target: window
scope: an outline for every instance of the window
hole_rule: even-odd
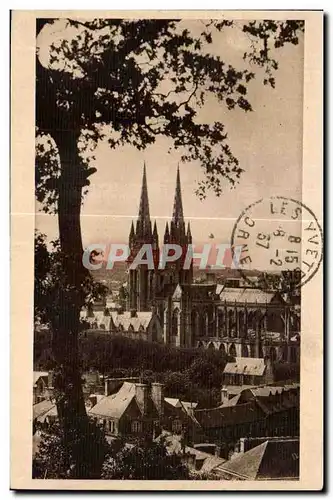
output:
[[[131,427],[133,433],[137,433],[141,431],[141,423],[138,421],[133,421]]]
[[[109,432],[111,432],[111,433],[115,432],[115,422],[111,420],[108,422],[109,426]]]
[[[178,327],[179,315],[179,311],[180,310],[176,309],[173,311],[172,318],[172,334],[173,336],[177,336],[178,334]]]
[[[180,433],[182,430],[182,422],[180,420],[176,419],[177,420],[174,420],[172,424],[172,428],[173,432],[178,433]]]

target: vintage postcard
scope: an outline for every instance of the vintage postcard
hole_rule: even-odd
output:
[[[12,329],[11,336],[11,485],[12,489],[177,490],[319,490],[323,488],[323,160],[322,143],[323,13],[319,11],[116,11],[13,11],[11,23],[11,161]]]

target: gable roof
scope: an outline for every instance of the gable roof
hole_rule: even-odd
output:
[[[187,413],[195,409],[198,405],[198,403],[194,402],[187,402],[181,401],[181,403],[183,407]]]
[[[229,406],[233,406],[237,405],[239,400],[241,396],[241,392],[238,393],[240,394],[237,394],[220,405],[219,408],[224,408]]]
[[[53,405],[49,410],[42,414],[43,415],[38,416],[37,421],[41,423],[44,423],[47,417],[57,417],[58,415],[57,408],[55,404],[53,404]]]
[[[299,440],[293,439],[269,440],[268,440],[244,453],[235,457],[218,467],[219,471],[226,472],[240,479],[248,480],[261,479],[296,479],[299,475]]]
[[[33,385],[35,385],[39,379],[40,378],[48,378],[48,372],[40,371],[34,371],[33,374]]]
[[[247,479],[252,480],[257,478],[258,473],[260,466],[262,460],[265,452],[268,441],[266,441],[261,444],[253,448],[245,453],[238,456],[234,457],[219,468],[225,472],[230,473],[242,479]]]
[[[224,385],[224,387],[228,390],[228,394],[231,396],[235,396],[243,392],[244,390],[254,388],[252,387],[256,387],[256,386],[248,384],[244,384],[240,385]]]
[[[97,323],[98,328],[100,328],[102,324],[106,330],[108,330],[110,325],[110,315],[105,315],[104,309],[102,310],[94,310],[91,316],[89,315],[87,310],[82,310],[80,313],[80,317],[86,322],[90,325]]]
[[[187,412],[188,412],[194,409],[198,406],[198,403],[194,402],[184,402],[177,398],[164,398],[165,402],[166,402],[173,406],[177,408],[182,408]]]
[[[174,300],[180,300],[181,296],[182,298],[183,292],[181,287],[178,283],[174,292],[172,298]]]
[[[269,304],[278,293],[274,291],[265,291],[258,288],[236,288],[226,287],[222,290],[219,289],[220,300],[223,301],[235,303],[233,302],[245,303],[243,302],[252,303]],[[281,296],[281,302],[285,302],[284,301]]]
[[[38,418],[49,411],[49,410],[55,406],[56,405],[49,400],[44,400],[34,405],[33,406],[33,417],[34,421],[37,417]]]
[[[178,408],[181,408],[181,403],[179,399],[177,398],[164,398],[165,401],[171,405]]]
[[[277,387],[275,392],[273,387],[264,387],[259,389],[258,391],[251,389],[251,393],[254,395],[254,399],[257,403],[260,408],[268,415],[269,414],[275,413],[299,406],[299,402],[300,392],[299,388],[295,387],[289,388]]]
[[[223,374],[237,374],[248,375],[261,376],[264,374],[266,366],[263,358],[236,357],[235,362],[231,362],[227,363],[224,369]]]
[[[106,396],[102,399],[88,411],[90,415],[95,415],[99,417],[109,417],[118,419],[122,417],[126,410],[131,410],[132,416],[133,414],[140,416],[142,412],[136,400],[136,383],[124,382],[118,392],[112,395]],[[147,413],[152,417],[158,416],[158,412],[154,403],[150,397],[148,397],[147,406]]]
[[[105,397],[89,410],[89,414],[110,417],[116,418],[120,418],[123,414],[135,396],[135,384],[124,382],[122,386],[117,393],[110,396]]]
[[[148,327],[153,316],[153,312],[151,311],[144,312],[139,310],[133,318],[130,311],[126,311],[120,314],[117,312],[111,312],[112,321],[115,327],[121,327],[125,330],[134,329],[132,330],[136,332],[140,330],[140,328],[146,331]]]

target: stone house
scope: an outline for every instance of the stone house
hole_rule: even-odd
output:
[[[89,410],[89,415],[102,425],[109,436],[125,436],[128,438],[148,434],[152,435],[159,434],[162,429],[168,430],[174,433],[181,434],[186,426],[187,429],[192,418],[191,411],[185,406],[191,403],[181,404],[175,404],[164,397],[164,388],[163,384],[157,383],[152,383],[150,388],[148,384],[138,383],[124,382],[119,390],[114,394],[107,395]]]
[[[49,383],[48,378],[49,375],[48,372],[38,371],[34,371],[33,374],[33,404],[36,404],[42,401],[48,397],[48,387]]]
[[[272,365],[270,359],[241,357],[236,357],[235,361],[226,363],[223,373],[223,383],[226,385],[258,385],[271,383],[274,381],[272,369]]]

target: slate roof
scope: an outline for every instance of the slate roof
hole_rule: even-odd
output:
[[[110,315],[105,315],[104,310],[105,309],[101,310],[94,310],[93,312],[93,316],[88,316],[88,312],[85,310],[81,310],[80,315],[81,319],[85,321],[90,325],[94,324],[96,322],[99,328],[100,328],[102,324],[106,330],[109,330],[110,322]]]
[[[225,287],[223,290],[219,291],[220,300],[233,303],[235,302],[242,303],[250,303],[269,304],[272,300],[276,293],[277,292],[266,291],[256,288],[233,288]]]
[[[198,405],[198,403],[188,402],[181,401],[182,406],[183,406],[187,413],[188,412],[194,410]]]
[[[229,395],[233,395],[234,396],[239,394],[245,390],[248,389],[250,389],[257,386],[244,384],[245,385],[227,385],[223,386],[226,387]]]
[[[223,407],[233,406],[237,405],[239,400],[241,396],[241,391],[240,393],[229,399],[219,406],[219,408],[225,408]]]
[[[53,406],[47,411],[38,417],[37,420],[40,423],[44,423],[47,417],[56,417],[58,416],[57,409],[56,405],[54,403]]]
[[[120,418],[123,414],[132,400],[135,396],[135,384],[124,382],[122,386],[117,393],[110,396],[105,397],[89,410],[89,414],[116,418]]]
[[[118,312],[111,312],[111,317],[114,324],[116,328],[120,326],[126,331],[128,330],[131,325],[134,331],[139,331],[140,327],[146,331],[148,327],[153,315],[153,311],[143,312],[136,312],[136,316],[131,317],[131,311],[126,311],[120,315]]]
[[[105,396],[94,406],[88,410],[89,414],[101,417],[121,418],[121,417],[127,409],[133,400],[135,400],[136,410],[137,412],[142,413],[136,401],[136,383],[124,382],[118,392],[109,396]],[[149,394],[148,398],[147,407],[148,414],[152,416],[158,416],[157,410]]]
[[[224,369],[223,374],[241,374],[246,375],[261,376],[264,374],[266,366],[265,367],[264,358],[235,357],[235,362],[231,362],[227,363]]]
[[[250,394],[252,394],[254,400],[265,414],[267,415],[275,413],[299,406],[299,384],[292,385],[276,386],[271,385],[258,387],[249,389]]]
[[[255,397],[267,397],[271,395],[281,394],[284,390],[284,387],[276,386],[263,386],[261,387],[257,387],[250,389],[250,390]]]
[[[268,440],[244,453],[235,457],[218,467],[218,472],[225,472],[237,478],[245,480],[290,479],[297,479],[299,476],[299,440],[293,439],[269,440]]]
[[[36,420],[34,419],[38,418],[47,412],[53,407],[56,405],[49,400],[45,400],[33,405],[33,419]]]
[[[103,395],[104,394],[90,394],[89,398],[96,398],[97,403],[98,403],[107,396]]]
[[[257,410],[252,402],[232,406],[220,407],[209,409],[194,410],[194,416],[203,429],[216,428],[222,428],[226,426],[250,422],[257,420],[259,416]]]

